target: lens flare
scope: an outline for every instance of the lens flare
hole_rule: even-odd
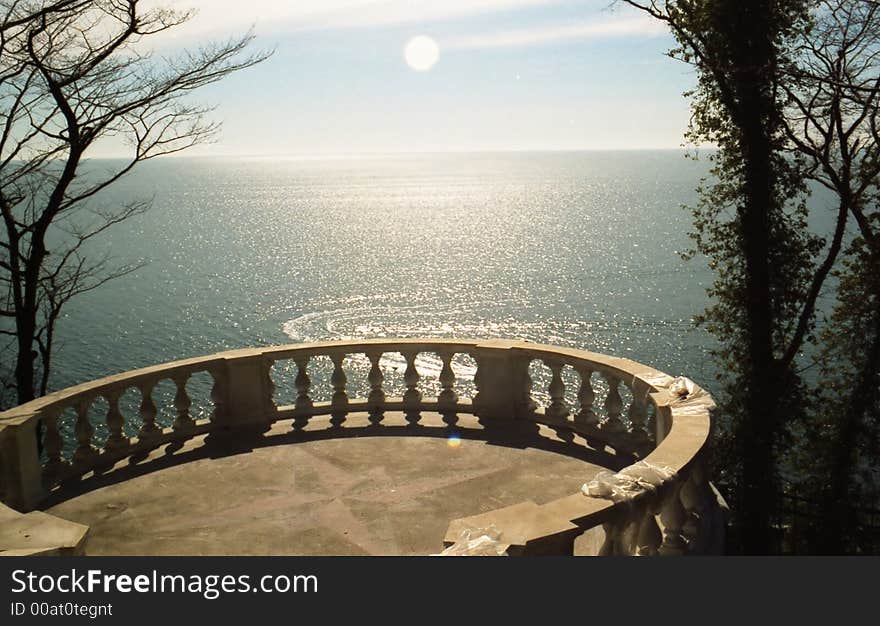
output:
[[[461,445],[462,441],[459,435],[452,435],[448,437],[447,442],[448,447],[452,449],[458,449]]]
[[[413,38],[407,43],[404,52],[404,57],[410,68],[417,71],[424,72],[430,70],[436,63],[439,57],[439,48],[436,42],[432,38],[422,35]]]

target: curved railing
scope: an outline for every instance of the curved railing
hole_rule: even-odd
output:
[[[602,554],[684,554],[719,550],[719,497],[709,481],[706,455],[713,405],[710,396],[686,379],[677,379],[633,361],[572,349],[512,341],[399,339],[352,342],[333,342],[238,350],[126,372],[59,391],[0,414],[0,499],[19,511],[35,510],[51,493],[86,475],[105,472],[124,459],[134,459],[171,442],[183,442],[205,434],[218,437],[259,432],[282,420],[291,420],[293,430],[305,429],[316,415],[329,415],[331,423],[340,427],[351,414],[366,413],[374,425],[381,425],[385,412],[402,412],[410,424],[417,425],[423,412],[437,412],[452,426],[458,414],[475,414],[481,421],[501,427],[512,421],[540,423],[565,436],[580,435],[594,447],[607,445],[637,461],[615,475],[602,475],[582,492],[542,505],[527,503],[451,523],[447,543],[469,528],[489,524],[500,530],[508,554],[571,553],[575,542],[587,538],[595,544],[586,551]],[[398,381],[389,380],[389,355],[397,358]],[[162,419],[161,389],[171,414]]]

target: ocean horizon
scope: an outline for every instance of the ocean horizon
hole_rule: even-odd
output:
[[[702,260],[683,261],[680,254],[690,247],[691,214],[681,206],[696,202],[695,187],[708,172],[708,162],[686,159],[680,150],[391,154],[351,157],[191,157],[149,161],[101,196],[96,204],[107,207],[135,198],[153,198],[150,211],[110,229],[94,246],[93,254],[108,254],[118,263],[146,261],[144,268],[71,300],[58,327],[52,386],[56,389],[138,367],[235,348],[328,340],[391,337],[505,338],[561,345],[628,357],[676,375],[686,375],[711,389],[714,376],[710,337],[691,322],[708,304],[705,290],[712,278]],[[91,160],[88,170],[113,169],[114,160]],[[422,371],[440,370],[427,356],[418,363]]]

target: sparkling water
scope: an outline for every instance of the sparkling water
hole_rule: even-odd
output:
[[[107,232],[93,253],[109,252],[119,262],[150,260],[144,268],[71,301],[59,325],[53,382],[54,389],[137,367],[234,348],[323,340],[395,337],[511,338],[587,349],[631,358],[675,375],[684,374],[712,388],[711,339],[691,321],[707,304],[705,289],[712,279],[702,260],[683,261],[679,254],[689,248],[690,214],[681,205],[695,202],[695,189],[708,164],[689,160],[679,151],[616,152],[388,155],[332,158],[169,159],[148,163],[99,199],[107,207],[135,198],[153,198],[153,209]],[[424,355],[417,364],[420,372],[439,374],[440,361]],[[472,367],[460,360],[455,371],[460,378],[472,377]],[[112,161],[93,161],[91,170],[113,168]],[[404,365],[389,354],[383,365],[392,369]]]

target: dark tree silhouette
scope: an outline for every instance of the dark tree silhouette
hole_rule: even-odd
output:
[[[802,384],[793,361],[803,337],[794,323],[804,305],[815,258],[822,245],[806,228],[805,189],[798,162],[788,158],[784,128],[783,100],[778,90],[782,60],[793,37],[807,17],[806,4],[798,0],[674,0],[646,3],[624,0],[668,24],[680,46],[670,54],[695,66],[699,83],[692,95],[691,141],[717,144],[718,152],[712,156],[714,182],[702,187],[700,204],[695,208],[695,252],[706,256],[717,275],[710,292],[714,302],[700,319],[720,341],[716,354],[719,364],[725,426],[719,474],[730,490],[741,549],[748,553],[769,553],[775,550],[780,469],[779,447],[786,445],[787,424],[802,421],[805,403]]]
[[[159,156],[175,153],[211,139],[219,127],[206,116],[210,109],[191,102],[192,91],[265,59],[268,54],[247,52],[253,35],[180,53],[172,58],[158,58],[146,48],[149,38],[190,20],[192,13],[159,8],[144,9],[140,0],[0,0],[0,214],[4,228],[0,240],[0,317],[6,318],[0,332],[13,338],[7,349],[15,354],[10,380],[20,404],[48,391],[54,333],[62,308],[71,298],[136,269],[137,265],[112,266],[107,258],[86,255],[87,243],[108,229],[148,209],[149,200],[132,200],[119,206],[102,206],[100,193],[127,175],[140,163]],[[97,142],[110,139],[130,146],[130,157],[115,171],[82,173],[89,152]]]
[[[778,551],[789,522],[780,511],[784,494],[805,496],[821,504],[812,548],[835,552],[860,550],[846,535],[857,526],[853,499],[876,491],[877,414],[880,401],[880,256],[877,245],[880,150],[878,103],[880,96],[880,7],[875,0],[676,0],[646,2],[623,0],[668,24],[680,46],[670,54],[696,66],[699,85],[692,94],[691,141],[715,143],[713,182],[702,185],[700,203],[695,209],[695,253],[705,254],[717,276],[710,293],[715,301],[700,319],[720,341],[719,358],[723,416],[720,476],[732,493],[734,521],[740,549],[751,554]],[[812,231],[806,201],[810,181],[832,190],[838,203],[828,232]],[[837,293],[830,320],[820,298]]]
[[[878,501],[878,419],[880,408],[880,212],[880,4],[869,0],[822,0],[815,3],[811,25],[802,32],[793,50],[782,87],[787,99],[786,132],[793,149],[805,159],[805,176],[831,191],[837,200],[835,225],[827,257],[815,275],[810,293],[811,304],[818,298],[826,276],[836,274],[839,284],[835,308],[821,335],[821,351],[817,359],[822,375],[808,453],[819,472],[808,474],[812,480],[801,489],[820,504],[814,549],[829,553],[864,551],[871,549],[860,536],[858,507]],[[803,315],[797,325],[805,330],[811,321]]]

